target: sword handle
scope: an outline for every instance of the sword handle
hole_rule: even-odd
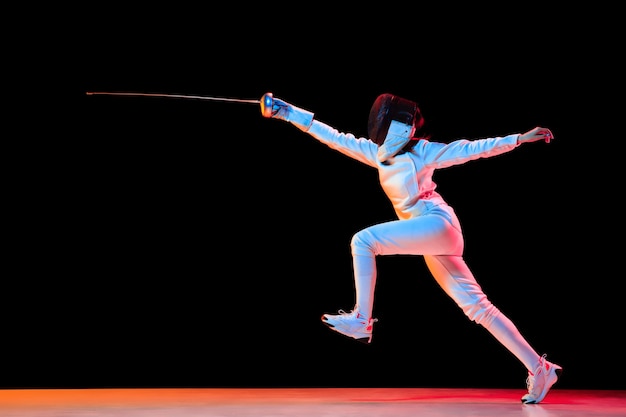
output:
[[[271,118],[272,114],[273,106],[273,94],[269,92],[262,96],[260,101],[261,113],[263,117],[267,118]]]

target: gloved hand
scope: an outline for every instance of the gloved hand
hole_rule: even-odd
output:
[[[271,117],[289,122],[293,124],[301,130],[303,131],[307,131],[311,125],[313,120],[314,114],[306,110],[297,107],[277,98],[273,98]]]
[[[535,127],[535,128],[523,134],[518,137],[518,143],[523,144],[521,143],[540,141],[538,140],[543,140],[548,144],[554,137],[552,133],[549,129],[540,127]]]

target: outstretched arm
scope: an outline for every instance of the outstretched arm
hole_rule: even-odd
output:
[[[378,145],[372,141],[366,138],[357,138],[351,133],[341,132],[334,128],[313,118],[315,113],[299,108],[283,100],[273,97],[270,117],[272,118],[286,121],[294,125],[304,132],[307,133],[325,145],[367,165],[375,167],[377,164],[377,159]]]
[[[426,164],[438,168],[442,168],[461,164],[475,159],[491,157],[511,151],[524,143],[528,143],[543,140],[549,143],[554,137],[552,133],[548,128],[536,127],[522,134],[516,133],[501,137],[487,138],[471,140],[463,139],[456,140],[447,144],[420,140],[417,144],[415,149],[419,151],[423,156]]]
[[[535,127],[535,128],[523,134],[518,137],[518,143],[523,144],[521,143],[533,142],[541,140],[545,140],[546,143],[549,143],[554,137],[552,133],[549,129],[540,127]]]

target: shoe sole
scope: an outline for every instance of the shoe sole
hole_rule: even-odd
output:
[[[352,339],[364,344],[369,345],[371,341],[371,335],[360,338],[357,338],[350,335],[344,333],[337,328],[332,324],[325,319],[323,315],[322,317],[322,322],[325,326],[338,333],[344,336]]]
[[[550,377],[545,386],[542,392],[538,398],[530,401],[525,401],[522,399],[522,404],[538,404],[544,399],[551,388],[559,379],[562,373],[562,367],[557,365],[553,365],[550,371]]]

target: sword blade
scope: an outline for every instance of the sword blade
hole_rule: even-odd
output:
[[[213,97],[208,96],[186,95],[174,94],[152,93],[123,92],[122,92],[87,92],[86,95],[103,95],[126,96],[134,96],[157,97],[177,98],[188,99],[194,99],[216,101],[223,101],[245,103],[256,104],[260,104],[262,100],[244,99],[233,98]]]

